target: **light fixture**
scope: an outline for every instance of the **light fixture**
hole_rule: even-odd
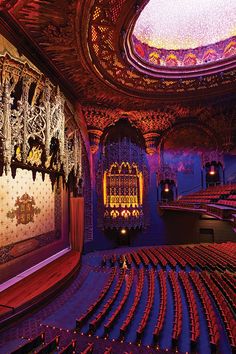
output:
[[[216,171],[215,173],[215,169],[214,165],[211,165],[210,168],[209,174],[211,175],[215,175]]]
[[[169,187],[168,183],[165,183],[164,187],[164,191],[167,192],[169,192]]]
[[[123,236],[124,235],[127,233],[127,230],[124,228],[122,228],[120,232]]]

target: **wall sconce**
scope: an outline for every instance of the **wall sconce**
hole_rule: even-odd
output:
[[[209,174],[211,175],[215,175],[216,171],[215,173],[215,169],[214,165],[211,165],[210,168]]]
[[[169,187],[168,183],[165,183],[164,188],[164,192],[167,192],[165,193],[169,192]]]

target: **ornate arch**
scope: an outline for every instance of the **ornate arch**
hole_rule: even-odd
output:
[[[167,129],[163,131],[160,137],[159,144],[158,144],[160,152],[163,148],[163,144],[171,134],[172,134],[174,130],[189,127],[195,128],[204,131],[215,144],[215,148],[218,149],[219,147],[219,140],[215,131],[211,128],[201,122],[197,120],[193,121],[194,120],[185,120],[185,119],[181,121],[178,121],[172,125]]]

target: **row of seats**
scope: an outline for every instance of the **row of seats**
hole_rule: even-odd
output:
[[[158,258],[152,253],[150,249],[145,249],[144,247],[143,251],[149,259],[151,263],[154,267],[157,267],[158,263]]]
[[[157,320],[153,334],[153,338],[154,342],[157,342],[159,338],[161,332],[163,328],[167,309],[167,286],[166,281],[167,275],[166,271],[161,270],[158,272],[160,287],[160,308]]]
[[[194,348],[199,338],[200,334],[200,330],[199,317],[198,313],[197,304],[194,292],[189,280],[188,276],[184,271],[180,271],[178,274],[181,281],[186,295],[188,306],[190,322],[190,338],[192,347]]]
[[[236,208],[236,200],[228,199],[221,199],[217,201],[217,204],[223,205],[231,207]]]
[[[120,328],[120,337],[123,338],[127,330],[127,329],[131,322],[133,318],[137,307],[140,301],[143,290],[144,282],[144,269],[140,269],[138,275],[138,281],[137,281],[135,294],[134,301],[127,315]]]
[[[159,264],[164,268],[168,265],[175,269],[177,266],[182,266],[183,269],[188,265],[193,268],[200,267],[203,269],[217,269],[224,271],[228,269],[232,271],[236,271],[236,258],[234,254],[226,252],[226,248],[218,248],[214,245],[194,245],[190,246],[174,246],[154,247],[139,249],[131,252],[131,256],[134,264],[139,268],[141,264],[147,267],[151,265],[155,267]],[[127,254],[123,254],[122,257],[128,258]],[[131,267],[132,261],[131,263],[129,267]]]
[[[136,253],[138,252],[131,252],[131,256],[133,260],[133,262],[137,265],[135,266],[140,266],[141,262],[142,263],[140,258],[138,254]]]
[[[125,273],[121,270],[118,277],[115,288],[112,294],[112,295],[103,306],[102,310],[96,315],[96,317],[89,322],[89,329],[90,333],[94,333],[94,332],[111,308],[111,307],[115,301],[123,284],[125,277]]]
[[[145,253],[141,248],[138,253],[138,255],[142,263],[146,266],[150,265],[149,264],[149,260],[150,261],[146,254]]]
[[[227,199],[236,200],[236,194],[232,194],[230,195],[229,195]]]
[[[178,246],[170,246],[152,247],[134,250],[129,253],[132,260],[131,265],[131,270],[122,270],[126,275],[126,285],[120,293],[122,297],[118,305],[118,311],[116,308],[103,328],[107,334],[111,327],[116,325],[115,320],[119,314],[124,311],[124,305],[130,295],[130,289],[133,283],[136,287],[133,301],[120,328],[120,339],[124,340],[129,331],[131,321],[135,322],[139,302],[145,302],[145,308],[136,331],[136,339],[139,344],[148,329],[157,289],[155,288],[156,281],[155,277],[158,276],[160,294],[159,298],[160,304],[156,322],[150,325],[154,327],[153,336],[153,343],[160,341],[166,319],[168,294],[167,293],[167,283],[171,285],[174,307],[174,311],[172,331],[172,343],[174,348],[178,347],[180,336],[182,332],[183,321],[182,317],[183,309],[183,298],[187,301],[190,330],[189,337],[192,351],[196,351],[199,343],[200,333],[199,306],[203,308],[207,324],[209,339],[213,351],[218,349],[221,327],[218,316],[222,317],[231,346],[234,347],[235,323],[228,314],[228,308],[233,312],[236,308],[236,298],[235,294],[236,284],[236,278],[233,272],[236,260],[235,251],[235,244],[230,242],[222,244],[213,244]],[[112,293],[107,300],[111,305],[107,311],[113,311],[111,299],[113,295]],[[144,280],[147,276],[148,285],[147,294],[144,290]],[[186,273],[185,265],[189,265],[194,269]],[[126,253],[116,258],[126,259]],[[185,297],[181,298],[183,289]],[[198,296],[200,301],[202,305],[198,304]],[[116,277],[116,284],[120,279]],[[171,270],[166,266],[171,265]],[[217,304],[219,313],[216,309]],[[103,308],[99,315],[103,312]]]
[[[181,333],[182,325],[182,311],[183,313],[182,305],[181,294],[179,284],[177,277],[176,272],[175,272],[171,270],[168,275],[171,283],[173,293],[174,303],[174,321],[172,333],[172,339],[175,346],[177,345],[179,337]]]
[[[95,353],[94,343],[88,343],[84,350],[80,351],[76,348],[76,340],[72,340],[69,344],[64,347],[60,349],[59,344],[59,337],[54,338],[47,344],[44,343],[45,337],[45,333],[41,333],[41,334],[30,340],[25,344],[13,351],[11,354],[33,354],[31,353],[38,354],[36,353],[45,354],[73,354],[77,353],[84,354],[88,354]],[[105,349],[104,354],[110,354],[115,353],[111,347]],[[132,354],[131,352],[129,353],[125,352],[124,354]]]
[[[113,268],[113,269],[110,276],[108,280],[97,299],[87,310],[86,312],[79,317],[79,319],[76,319],[76,328],[80,328],[89,317],[91,317],[91,316],[101,303],[105,297],[111,287],[112,284],[115,278],[117,270],[117,268]]]
[[[235,276],[234,276],[228,272],[224,272],[222,275],[223,279],[231,286],[235,293],[236,293],[236,280]]]
[[[162,254],[163,253],[159,253],[158,249],[154,248],[150,248],[150,250],[154,255],[158,261],[158,264],[159,262],[162,266],[163,267],[165,268],[166,267],[168,263],[166,259]]]
[[[201,277],[205,283],[205,284],[209,289],[221,313],[223,321],[224,321],[225,327],[228,333],[228,337],[230,341],[231,347],[236,350],[236,321],[233,313],[227,301],[218,287],[218,282],[217,284],[212,280],[214,279],[213,275],[210,276],[207,272],[203,271],[201,274]]]
[[[57,336],[52,339],[47,343],[46,344],[45,337],[45,333],[43,332],[38,335],[34,338],[30,340],[26,343],[14,350],[11,354],[26,354],[30,353],[39,354],[49,354],[53,353],[66,354],[71,354],[75,353],[76,342],[77,341],[73,340],[65,347],[60,349],[59,345],[60,341],[60,336]]]
[[[198,192],[189,194],[181,197],[176,201],[168,202],[168,206],[175,206],[183,208],[197,208],[206,209],[206,204],[209,204],[213,203],[217,205],[227,206],[231,208],[236,208],[236,185],[224,185],[222,186],[210,187],[205,190],[202,190]]]
[[[217,272],[213,272],[215,273],[211,273],[211,275],[217,285],[221,290],[222,291],[229,302],[234,310],[236,310],[236,294],[235,292],[227,283]]]
[[[141,339],[150,315],[154,301],[155,285],[155,274],[153,269],[152,269],[148,271],[148,294],[145,308],[144,313],[137,329],[136,333],[137,337],[137,339],[138,343]]]
[[[228,266],[230,266],[229,262],[226,260],[222,254],[216,254],[214,251],[214,250],[209,249],[209,247],[202,245],[197,248],[196,246],[196,249],[200,251],[209,261],[210,265],[213,269],[217,267],[220,269],[227,269]]]
[[[126,286],[124,294],[120,302],[117,306],[116,309],[112,315],[104,325],[104,331],[106,335],[111,329],[117,317],[118,317],[122,310],[127,300],[130,293],[133,282],[134,276],[134,268],[132,268],[127,278],[126,279]]]
[[[186,248],[182,247],[176,246],[177,247],[170,248],[174,253],[178,255],[178,259],[182,259],[182,262],[186,262],[186,265],[184,267],[188,264],[193,268],[195,268],[197,265],[196,261],[191,257],[185,249]],[[179,264],[181,264],[180,261]]]
[[[224,270],[229,269],[227,268],[234,270],[236,269],[236,260],[234,256],[233,255],[231,256],[227,255],[222,252],[219,255],[219,252],[215,252],[214,247],[209,248],[209,246],[200,245],[196,245],[192,250],[193,252],[193,250],[198,253],[198,255],[205,259],[207,263],[207,266],[211,267],[213,269],[218,268]]]
[[[213,305],[205,287],[200,278],[198,273],[192,270],[189,274],[194,284],[202,303],[207,321],[208,328],[210,341],[213,351],[214,349],[215,351],[218,346],[220,337],[220,335],[219,327],[216,314]]]
[[[229,185],[229,184],[227,185],[223,185],[208,187],[207,189],[198,191],[199,192],[192,193],[188,195],[182,197],[181,199],[193,196],[194,197],[204,197],[204,196],[212,198],[218,198],[222,195],[225,195],[233,193],[236,191],[236,186],[235,184]]]

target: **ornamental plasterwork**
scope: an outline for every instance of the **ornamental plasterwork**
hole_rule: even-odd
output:
[[[69,173],[73,170],[75,174],[81,175],[82,171],[81,162],[81,141],[78,132],[74,131],[73,136],[67,136],[65,133],[65,99],[61,93],[59,87],[55,87],[50,81],[41,74],[37,72],[26,63],[20,62],[6,55],[0,58],[1,71],[0,100],[0,136],[2,137],[3,151],[3,162],[6,175],[10,172],[12,160],[12,158],[23,164],[28,164],[32,166],[49,168],[52,156],[50,152],[50,146],[53,138],[57,140],[59,145],[57,166],[50,166],[59,173],[62,168],[67,181]],[[43,147],[46,157],[46,161],[44,166],[41,158]],[[30,147],[30,139],[36,142],[36,145]]]
[[[216,87],[223,84],[228,84],[236,81],[236,70],[232,69],[219,74],[209,74],[205,76],[199,77],[176,79],[155,78],[148,75],[144,75],[134,68],[128,67],[128,63],[125,59],[125,53],[123,48],[123,58],[117,50],[117,46],[111,45],[112,39],[117,38],[117,24],[112,19],[112,14],[114,10],[115,4],[107,0],[96,0],[91,9],[90,20],[88,28],[89,48],[91,57],[97,59],[93,61],[93,66],[95,66],[97,71],[101,73],[108,81],[116,83],[122,91],[125,88],[136,92],[145,91],[146,95],[155,95],[164,91],[166,93],[180,93],[212,88]],[[123,14],[122,10],[122,5],[117,11],[120,19]],[[104,7],[107,11],[103,11]]]
[[[125,117],[144,134],[145,133],[155,131],[163,131],[172,125],[177,119],[175,111],[169,110],[164,111],[160,110],[152,111],[131,111],[127,112],[119,109],[108,109],[88,106],[84,106],[83,111],[87,124],[89,128],[94,128],[99,129],[102,131],[111,125],[115,124],[120,118]]]
[[[0,0],[0,10],[6,10],[6,9],[8,10],[16,4],[18,0]]]
[[[25,225],[31,222],[34,222],[34,216],[35,216],[40,213],[41,209],[37,207],[33,196],[31,197],[26,193],[21,196],[16,198],[15,205],[16,208],[11,210],[7,212],[7,217],[11,219],[13,221],[15,217],[17,221],[16,225],[23,224]]]
[[[105,129],[113,125],[121,118],[127,118],[133,126],[139,129],[145,139],[146,151],[156,151],[156,147],[158,142],[169,130],[174,128],[176,124],[193,124],[200,127],[207,132],[212,138],[217,140],[217,145],[221,151],[230,151],[233,146],[233,135],[236,130],[236,108],[232,102],[223,104],[208,106],[199,106],[191,107],[179,105],[168,105],[159,109],[146,111],[125,111],[118,109],[110,110],[112,109],[101,108],[97,106],[83,106],[82,110],[87,123],[89,132],[92,138],[92,143],[94,151],[97,151],[101,135]]]
[[[67,6],[61,6],[62,2],[58,0],[42,1],[34,0],[30,2],[22,0],[8,11],[14,21],[22,27],[53,63],[61,75],[60,79],[67,82],[73,95],[77,96],[82,103],[100,104],[105,106],[109,105],[123,109],[144,109],[156,107],[155,98],[170,102],[179,101],[183,98],[187,99],[204,98],[209,95],[232,90],[235,83],[236,72],[232,69],[232,65],[225,67],[224,73],[212,74],[207,73],[186,79],[172,79],[158,78],[142,74],[128,63],[125,57],[123,41],[125,33],[125,27],[128,26],[129,19],[133,17],[135,11],[139,11],[136,4],[143,5],[143,1],[125,0],[97,0],[93,1],[87,0],[69,0]]]

